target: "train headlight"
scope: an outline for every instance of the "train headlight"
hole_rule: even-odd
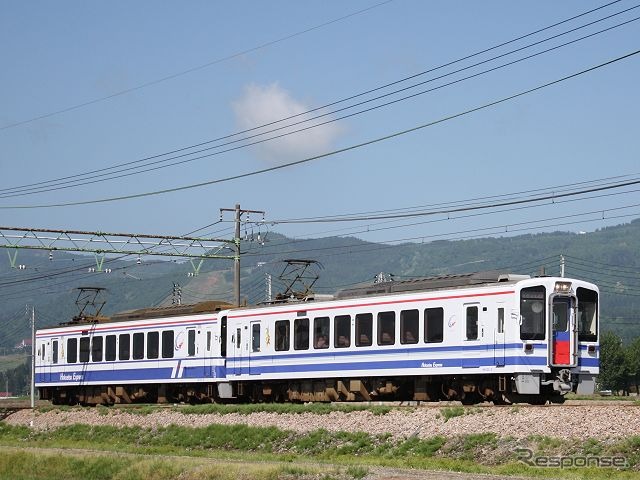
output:
[[[555,283],[555,287],[554,289],[555,293],[569,293],[571,290],[571,282],[569,282],[559,281]]]

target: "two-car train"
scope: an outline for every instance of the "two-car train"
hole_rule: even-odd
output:
[[[64,404],[103,404],[141,402],[269,401],[458,400],[468,404],[482,401],[543,403],[562,401],[566,392],[593,393],[599,368],[598,327],[599,292],[595,285],[576,279],[556,277],[534,277],[493,272],[378,284],[338,292],[335,296],[237,308],[227,304],[207,302],[198,305],[139,310],[104,318],[86,318],[36,332],[36,382],[41,398]]]

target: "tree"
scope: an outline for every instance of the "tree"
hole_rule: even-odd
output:
[[[5,389],[7,385],[10,391],[15,395],[27,395],[30,389],[31,367],[30,357],[27,361],[15,368],[4,372],[0,372],[0,389]]]
[[[639,384],[640,386],[640,337],[637,337],[626,347],[625,352],[628,380],[628,384],[635,386],[636,393],[640,394]]]
[[[620,337],[614,333],[609,331],[602,335],[600,341],[600,374],[598,379],[601,389],[616,391],[625,389],[628,377],[628,367],[627,356]]]

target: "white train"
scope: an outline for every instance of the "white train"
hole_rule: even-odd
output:
[[[599,290],[594,284],[572,278],[534,277],[494,273],[459,275],[403,282],[389,282],[343,291],[329,298],[239,308],[211,302],[188,306],[138,310],[105,318],[78,320],[62,326],[39,330],[36,335],[36,382],[41,398],[58,403],[106,404],[137,402],[261,401],[460,400],[464,403],[490,402],[562,402],[565,392],[593,393],[599,368],[598,326]]]

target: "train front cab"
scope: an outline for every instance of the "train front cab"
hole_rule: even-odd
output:
[[[521,338],[525,353],[532,353],[535,349],[547,346],[546,368],[542,369],[531,366],[530,373],[522,372],[514,375],[514,389],[518,394],[533,395],[561,402],[563,395],[571,391],[581,394],[593,394],[595,390],[595,377],[598,373],[598,289],[593,285],[583,282],[561,278],[544,281],[539,285],[522,288],[520,292],[520,318]]]

